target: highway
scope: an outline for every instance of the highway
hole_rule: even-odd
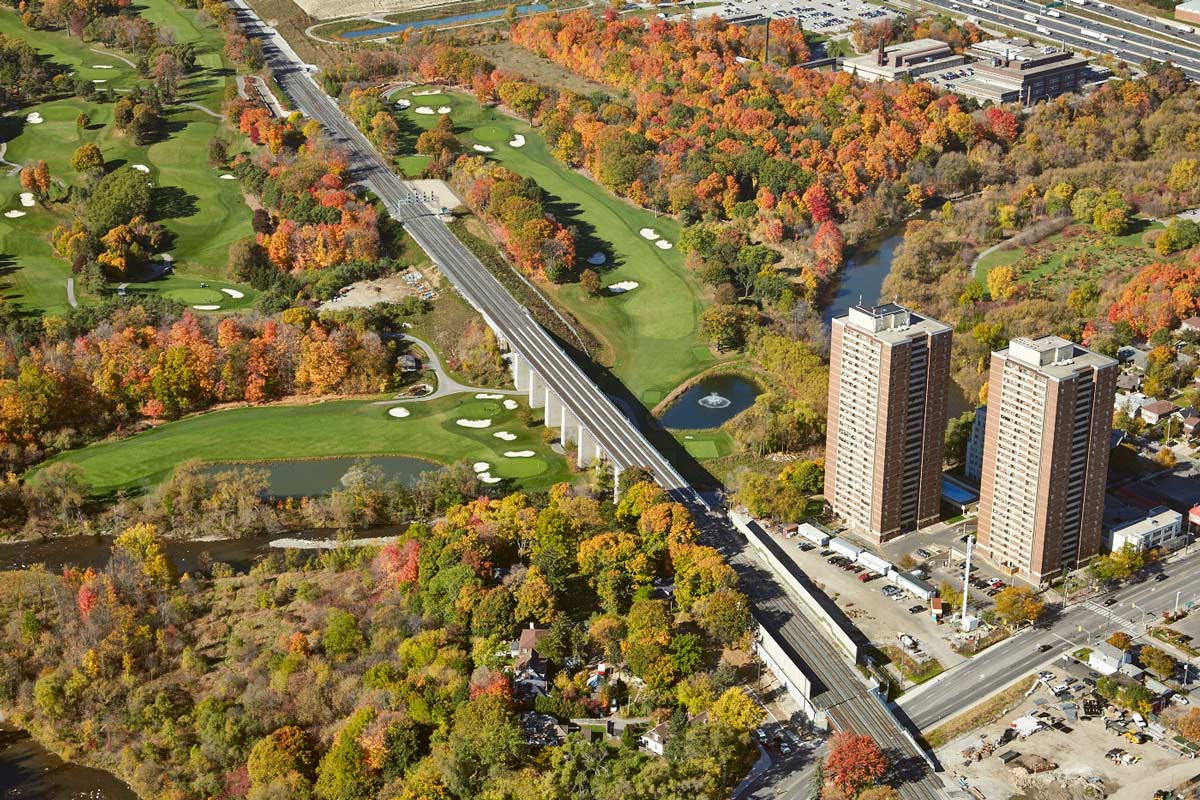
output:
[[[1146,624],[1159,620],[1162,611],[1174,609],[1177,591],[1181,605],[1200,597],[1200,570],[1195,569],[1197,554],[1165,566],[1166,580],[1158,581],[1152,579],[1117,590],[1092,601],[1069,606],[1046,627],[1027,629],[900,697],[898,704],[917,729],[927,730],[967,709],[1017,680],[1054,665],[1063,654],[1104,639],[1119,629],[1136,637],[1144,633]],[[1112,597],[1118,601],[1107,608],[1102,602]],[[1043,644],[1051,648],[1045,652],[1038,652]]]
[[[986,0],[988,8],[973,5],[969,0],[921,0],[926,4],[954,15],[976,17],[984,27],[988,24],[1018,31],[1030,37],[1050,41],[1071,49],[1111,54],[1134,65],[1150,60],[1173,63],[1179,66],[1190,79],[1200,81],[1200,46],[1195,35],[1172,29],[1143,16],[1122,10],[1119,17],[1111,16],[1118,12],[1109,4],[1104,9],[1092,4],[1083,9],[1068,3],[1052,10],[1060,16],[1051,16],[1043,6],[1021,0]],[[1107,42],[1080,32],[1084,29],[1109,37]],[[1118,21],[1128,25],[1140,25],[1137,32],[1117,25]],[[1109,17],[1108,23],[1083,14],[1079,12]],[[1028,13],[1037,20],[1032,22],[1023,17]],[[1038,31],[1039,26],[1049,32]]]

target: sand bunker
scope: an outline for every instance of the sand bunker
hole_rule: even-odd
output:
[[[594,265],[602,265],[606,263],[608,257],[602,252],[596,252],[586,259],[588,263]]]
[[[113,69],[115,66],[108,64],[96,64],[91,67],[97,69]]]
[[[240,299],[244,298],[244,293],[238,290],[229,288],[222,288],[221,291],[233,299]]]
[[[409,409],[402,407],[394,407],[387,410],[390,417],[401,418],[408,417],[410,413]]]
[[[210,311],[219,310],[221,306],[214,304],[201,304],[199,305],[193,305],[192,308],[196,310],[206,311]]]
[[[503,403],[505,409],[510,410],[515,410],[520,406],[515,400],[507,399]]]
[[[672,249],[673,245],[670,241],[660,239],[654,243],[659,249],[666,250]]]
[[[422,106],[414,109],[414,113],[425,115],[432,115],[436,112],[430,107],[426,106]]]
[[[517,438],[516,434],[510,432],[504,431],[498,431],[493,434],[493,436],[504,441],[513,441]]]
[[[40,124],[44,122],[44,120],[39,112],[33,112],[28,114],[26,118],[26,122],[30,124]]]
[[[397,107],[402,110],[409,108],[411,105],[411,101],[408,99],[401,99],[396,102]]]
[[[413,91],[411,94],[414,96],[433,96],[442,94],[442,91],[439,89],[431,89],[429,90],[425,90]]]
[[[94,79],[91,81],[95,84],[100,84],[105,83],[108,81],[105,79]]]
[[[150,172],[150,168],[146,165],[138,163],[131,165],[132,169],[148,174]]]
[[[483,482],[487,484],[492,484],[499,483],[501,479],[493,476],[488,472],[478,473],[477,477]]]
[[[503,395],[499,394],[477,393],[475,396],[476,399],[489,400],[499,400],[503,398]]]
[[[219,179],[226,180],[235,180],[236,176],[229,174],[222,174]]]
[[[33,207],[36,201],[33,194],[29,192],[22,192],[19,196],[19,200],[22,206],[27,207]]]
[[[485,472],[490,468],[490,464],[487,462],[477,462],[473,464],[473,470],[477,473],[481,473]]]
[[[452,108],[448,106],[441,106],[437,108],[437,113],[443,115],[452,113]]]
[[[608,291],[615,294],[625,293],[639,287],[639,283],[634,281],[620,281],[622,282],[615,283],[607,287]]]
[[[526,143],[525,138],[522,134],[515,134],[511,140],[508,143],[511,147],[518,148],[525,146]]]
[[[4,213],[4,217],[12,219],[23,217],[27,213],[22,211],[16,210],[11,210]]]
[[[651,228],[641,228],[639,234],[646,239],[652,241],[659,239],[660,235],[657,231]]]
[[[527,458],[535,456],[535,452],[531,450],[522,450],[520,451],[506,451],[504,454],[505,457],[514,458]]]
[[[476,144],[472,146],[474,150],[481,153],[490,153],[494,152],[494,148],[484,145]]]
[[[479,420],[465,419],[456,419],[456,424],[462,427],[480,429],[489,427],[492,424],[490,419]]]

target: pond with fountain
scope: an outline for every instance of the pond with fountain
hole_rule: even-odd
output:
[[[751,406],[762,390],[753,382],[739,375],[721,374],[703,378],[681,394],[660,417],[661,424],[668,429],[689,430],[716,428]]]

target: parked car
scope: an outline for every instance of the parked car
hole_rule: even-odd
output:
[[[922,605],[914,605],[909,608],[908,611],[911,614],[918,614],[924,611],[925,607]]]

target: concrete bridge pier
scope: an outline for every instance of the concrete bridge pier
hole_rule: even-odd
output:
[[[595,460],[603,460],[605,455],[597,439],[581,424],[578,429],[577,462],[578,467],[585,468]]]
[[[541,408],[546,405],[546,398],[549,393],[548,388],[542,378],[535,372],[531,370],[529,374],[528,397],[528,401],[531,408]]]
[[[512,371],[514,386],[518,391],[523,391],[529,388],[531,381],[532,371],[528,363],[524,360],[518,352],[514,351],[510,353],[510,364]]]

